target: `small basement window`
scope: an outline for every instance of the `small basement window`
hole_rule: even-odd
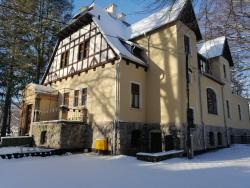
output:
[[[40,141],[41,146],[42,145],[46,143],[47,141],[47,131],[43,131],[41,132]]]

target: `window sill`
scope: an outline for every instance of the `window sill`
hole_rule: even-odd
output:
[[[219,114],[217,113],[210,113],[208,112],[209,115],[214,115],[219,116]]]
[[[142,108],[140,107],[138,108],[130,107],[130,110],[137,111],[142,111]]]

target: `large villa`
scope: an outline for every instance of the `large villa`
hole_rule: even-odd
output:
[[[126,14],[117,12],[117,7],[114,3],[103,10],[93,5],[83,8],[57,35],[58,39],[47,68],[40,84],[28,84],[23,93],[23,98],[21,122],[21,135],[28,135],[33,136],[35,145],[58,149],[81,148],[92,150],[103,149],[112,154],[122,154],[133,155],[138,152],[157,152],[178,149],[186,150],[188,137],[190,137],[194,151],[201,151],[209,149],[230,146],[235,136],[250,136],[250,122],[248,101],[243,98],[232,93],[230,70],[234,65],[227,38],[223,36],[210,40],[203,40],[191,2],[187,0],[178,0],[172,5],[167,5],[157,12],[133,24],[126,23]]]

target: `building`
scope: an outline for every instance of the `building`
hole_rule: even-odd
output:
[[[185,149],[190,129],[194,151],[199,151],[212,148],[229,146],[234,137],[250,135],[250,125],[248,101],[242,97],[232,94],[230,78],[230,68],[234,65],[227,40],[223,37],[208,41],[203,41],[191,2],[187,0],[178,0],[172,5],[168,5],[158,12],[132,25],[128,24],[125,20],[125,14],[117,12],[117,8],[114,4],[103,10],[93,5],[86,7],[66,26],[58,34],[58,40],[41,85],[29,84],[24,91],[22,112],[21,135],[32,134],[36,145],[54,148],[86,148],[95,150],[97,140],[102,139],[107,141],[109,151],[114,154],[134,154],[139,151],[152,152],[181,148]],[[189,127],[186,126],[189,118]]]

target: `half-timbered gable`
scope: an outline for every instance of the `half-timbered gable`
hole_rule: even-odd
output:
[[[44,83],[47,84],[81,72],[86,71],[90,69],[98,66],[102,66],[107,63],[112,62],[118,58],[116,54],[107,42],[103,36],[99,29],[93,21],[81,27],[76,31],[69,35],[61,39],[60,39],[59,43],[45,79]]]

